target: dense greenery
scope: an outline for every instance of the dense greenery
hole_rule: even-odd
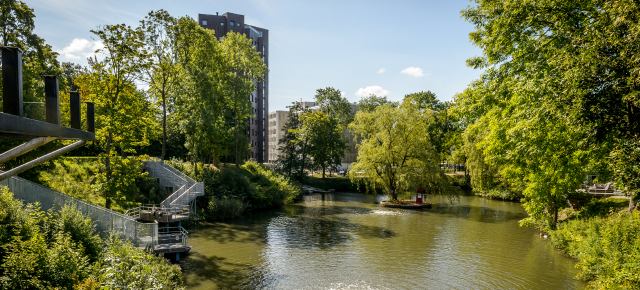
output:
[[[278,141],[281,148],[281,153],[275,163],[278,170],[300,181],[306,176],[305,170],[321,169],[323,179],[327,170],[336,170],[341,164],[341,160],[345,154],[347,140],[344,134],[348,125],[353,119],[353,108],[346,98],[342,97],[340,91],[331,87],[316,90],[315,100],[318,107],[316,111],[306,107],[299,103],[295,103],[291,106],[287,121],[283,129],[284,133],[283,137]]]
[[[300,187],[282,174],[276,173],[265,166],[251,161],[246,162],[235,170],[235,166],[223,167],[219,169],[211,166],[193,165],[187,162],[172,159],[168,161],[170,165],[183,172],[196,180],[205,184],[205,195],[198,198],[196,202],[198,207],[197,212],[204,220],[218,220],[239,217],[248,212],[276,207],[292,202],[300,196],[301,192]]]
[[[640,111],[638,61],[640,4],[635,1],[565,0],[541,1],[478,1],[461,12],[462,16],[476,27],[469,37],[484,53],[480,56],[469,58],[467,65],[484,71],[463,93],[456,96],[452,110],[466,128],[461,136],[474,191],[485,195],[522,196],[521,202],[530,215],[520,223],[524,225],[534,225],[551,234],[554,243],[578,260],[582,278],[592,281],[592,288],[639,288],[638,265],[640,242],[637,235],[639,217],[634,205],[640,197],[640,176],[638,169],[640,158]],[[597,183],[614,181],[617,188],[632,199],[619,202],[592,200],[579,210],[572,210],[587,196],[579,190],[589,173],[597,173]],[[628,213],[618,212],[624,203]]]
[[[433,138],[428,125],[434,122],[434,111],[426,107],[419,106],[420,102],[407,98],[398,107],[387,104],[381,105],[370,111],[359,111],[355,116],[354,122],[350,124],[350,129],[362,139],[358,145],[359,151],[357,161],[350,166],[349,175],[352,182],[365,186],[368,191],[382,190],[389,195],[390,200],[397,200],[398,193],[405,191],[414,191],[421,186],[427,194],[455,194],[456,190],[450,186],[443,172],[439,167],[438,153],[432,142]]]
[[[569,221],[560,225],[557,230],[551,231],[554,244],[578,260],[577,268],[580,269],[580,278],[592,281],[590,285],[597,289],[640,289],[640,275],[638,274],[640,255],[640,211],[635,211],[631,213],[617,213],[607,217],[597,217],[586,220],[578,219]]]
[[[123,242],[113,236],[103,240],[96,234],[92,221],[85,217],[72,206],[66,205],[58,212],[50,211],[41,213],[37,204],[22,204],[4,187],[0,193],[0,259],[0,288],[5,289],[164,289],[181,289],[182,281],[179,267],[171,265],[169,261],[133,247],[127,242]]]
[[[148,177],[141,170],[141,161],[137,158],[124,159],[116,157],[114,165],[114,182],[110,183],[105,182],[103,167],[104,163],[95,158],[61,158],[52,162],[53,168],[40,171],[37,182],[56,190],[86,201],[102,206],[106,203],[105,197],[101,194],[104,190],[102,187],[111,185],[115,187],[112,191],[118,194],[114,195],[112,209],[119,212],[123,213],[129,208],[143,204],[160,203],[164,197],[156,180]]]

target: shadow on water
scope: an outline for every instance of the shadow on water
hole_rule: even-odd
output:
[[[525,213],[516,213],[508,211],[491,209],[486,207],[467,205],[454,206],[445,204],[436,204],[433,208],[427,211],[431,213],[453,218],[467,219],[484,223],[500,223],[523,219],[529,216]]]
[[[206,256],[198,253],[190,254],[188,260],[181,261],[180,264],[184,271],[196,277],[187,280],[187,287],[196,287],[210,281],[217,285],[224,285],[225,289],[258,289],[269,285],[278,280],[283,279],[281,275],[266,272],[261,267],[257,267],[249,264],[229,262],[227,258],[216,256]]]
[[[346,219],[336,218],[332,219],[324,218],[317,218],[305,216],[298,216],[296,217],[280,217],[273,220],[269,227],[269,232],[270,240],[276,240],[285,247],[290,248],[306,249],[317,248],[323,250],[340,245],[352,240],[357,237],[387,239],[397,235],[392,231],[382,227],[369,226],[351,223]]]

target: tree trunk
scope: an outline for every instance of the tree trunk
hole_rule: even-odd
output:
[[[397,200],[397,194],[394,189],[390,189],[389,194],[389,199],[390,201],[394,201]]]
[[[325,179],[325,168],[323,165],[322,170],[322,179]]]
[[[164,161],[166,150],[166,140],[167,136],[166,131],[166,120],[167,116],[166,109],[166,105],[165,94],[163,90],[162,97],[163,115],[163,119],[162,123],[163,129],[162,149],[161,156],[161,161]]]
[[[107,184],[110,182],[111,178],[110,156],[112,138],[112,134],[110,130],[108,133],[106,149],[106,158],[105,162],[106,176],[106,180]],[[104,192],[105,198],[105,207],[108,209],[112,208],[111,207],[111,199],[109,195],[110,193],[107,191]]]

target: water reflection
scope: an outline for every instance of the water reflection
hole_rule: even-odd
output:
[[[518,227],[518,221],[527,215],[518,203],[492,201],[474,197],[463,197],[456,204],[438,203],[432,209],[419,211],[381,208],[376,203],[385,196],[374,196],[355,193],[305,195],[303,202],[275,211],[259,213],[245,219],[215,224],[191,230],[190,244],[194,247],[194,253],[181,261],[187,283],[192,289],[476,289],[499,288],[520,289],[547,288],[575,289],[585,285],[573,278],[576,274],[572,260],[562,256],[546,241],[538,238],[534,229]]]

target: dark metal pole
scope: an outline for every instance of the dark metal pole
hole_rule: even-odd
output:
[[[2,51],[2,65],[3,87],[3,112],[9,114],[23,117],[23,94],[22,71],[22,51],[15,47],[1,47]]]
[[[46,122],[54,124],[60,125],[60,120],[59,97],[59,88],[58,81],[56,76],[44,76],[45,84],[46,113]]]
[[[87,126],[87,131],[90,132],[95,133],[95,106],[93,102],[87,102],[87,110],[86,114]]]
[[[70,92],[70,127],[76,129],[81,129],[81,113],[80,98],[80,94],[77,92]]]

